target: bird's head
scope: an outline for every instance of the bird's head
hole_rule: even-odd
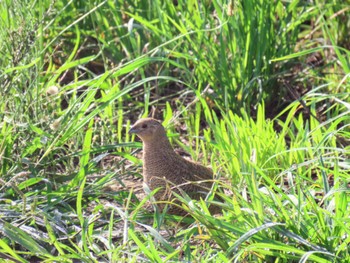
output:
[[[165,136],[166,134],[165,130],[161,123],[156,120],[152,118],[145,118],[139,120],[133,125],[129,131],[130,134],[135,134],[139,137],[140,137],[143,142],[146,142],[156,140],[161,138]]]

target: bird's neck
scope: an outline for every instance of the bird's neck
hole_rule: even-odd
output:
[[[163,159],[164,157],[169,158],[175,155],[176,155],[167,137],[165,135],[164,137],[160,137],[154,140],[150,141],[144,141],[143,146],[144,144],[143,152],[144,162],[154,161],[158,159]]]

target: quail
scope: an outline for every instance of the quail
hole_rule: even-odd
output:
[[[157,202],[158,206],[162,209],[168,201],[171,202],[175,199],[173,192],[179,193],[184,192],[193,199],[197,199],[204,198],[211,188],[213,181],[213,174],[212,170],[197,163],[187,160],[183,158],[175,152],[168,139],[164,128],[160,122],[152,118],[144,118],[137,121],[131,128],[129,133],[137,135],[143,142],[143,178],[144,182],[152,191],[159,188],[159,191],[155,193],[154,197]],[[168,213],[180,215],[186,214],[179,205],[170,205]],[[218,213],[218,207],[213,205],[209,208],[212,213]]]

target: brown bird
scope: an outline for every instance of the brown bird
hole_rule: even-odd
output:
[[[162,188],[154,195],[159,208],[163,209],[167,201],[173,201],[174,197],[173,192],[181,194],[179,188],[193,199],[205,198],[206,194],[210,191],[213,179],[213,174],[212,170],[194,162],[185,159],[175,153],[166,135],[166,131],[160,122],[152,118],[145,118],[137,121],[131,128],[129,132],[137,135],[143,142],[143,178],[144,182],[152,191],[160,187]],[[168,213],[181,215],[186,214],[179,206],[173,205],[169,207]],[[211,206],[210,212],[214,213],[218,212],[217,206]]]

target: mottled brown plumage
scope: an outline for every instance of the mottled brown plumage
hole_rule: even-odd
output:
[[[138,121],[133,125],[129,132],[134,133],[143,140],[143,175],[144,181],[152,191],[160,187],[162,187],[154,196],[160,208],[164,208],[164,201],[171,201],[175,198],[172,192],[182,193],[179,188],[193,199],[199,199],[201,195],[203,199],[210,189],[212,184],[213,176],[212,170],[201,165],[187,160],[175,153],[166,135],[164,127],[156,120],[152,118],[145,118]],[[176,206],[170,206],[169,213],[176,214],[184,214],[183,210]],[[217,209],[212,206],[211,212],[217,212]]]

